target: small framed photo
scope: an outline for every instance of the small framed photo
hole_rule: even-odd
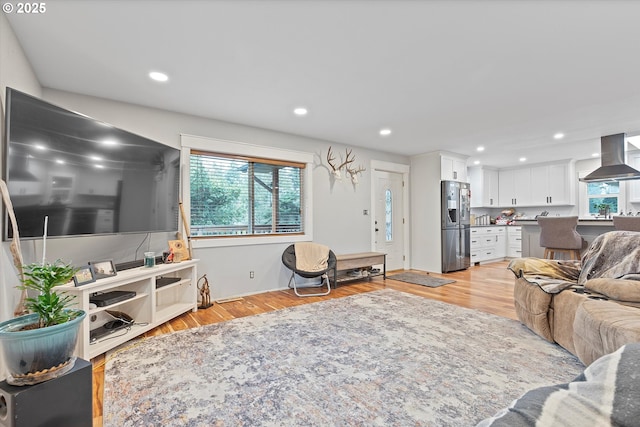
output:
[[[88,284],[94,282],[95,278],[92,266],[88,265],[89,266],[84,266],[79,269],[73,277],[73,280],[76,287]]]
[[[92,266],[95,278],[98,279],[107,277],[116,276],[116,270],[114,264],[112,260],[103,260],[101,261],[91,261],[88,263]]]

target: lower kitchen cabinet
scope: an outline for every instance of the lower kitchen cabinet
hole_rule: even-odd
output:
[[[506,256],[510,258],[520,258],[522,255],[522,231],[520,226],[506,226],[507,234],[507,246],[506,250],[507,252]]]
[[[488,227],[471,227],[471,241],[470,248],[472,264],[489,261],[493,261],[503,259],[506,255],[506,226],[492,226]]]
[[[517,226],[488,226],[484,227],[472,227],[470,240],[471,264],[500,260],[507,258],[516,258],[521,257],[522,251],[522,244],[521,227]]]

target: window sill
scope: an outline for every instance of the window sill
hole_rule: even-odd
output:
[[[311,235],[307,234],[297,234],[295,235],[278,235],[268,236],[234,237],[227,238],[223,237],[217,238],[192,238],[191,241],[193,249],[219,247],[244,246],[254,245],[271,244],[292,243],[306,241],[312,241]]]

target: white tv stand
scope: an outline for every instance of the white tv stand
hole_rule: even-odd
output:
[[[198,307],[197,270],[197,259],[173,264],[160,264],[152,268],[140,267],[118,272],[116,276],[99,279],[92,283],[76,287],[72,284],[58,287],[59,292],[75,295],[74,306],[85,311],[87,315],[80,328],[75,354],[85,360],[89,360],[190,310],[196,312]],[[90,331],[102,325],[106,310],[123,312],[132,317],[135,322],[132,326],[119,330],[92,343],[90,339]],[[116,290],[134,291],[136,295],[132,298],[102,307],[90,308],[89,295],[98,292],[108,292]],[[156,281],[157,277],[179,277],[179,281],[156,289]]]

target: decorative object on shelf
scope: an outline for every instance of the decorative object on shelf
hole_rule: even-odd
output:
[[[210,297],[210,290],[208,280],[205,273],[198,281],[197,285],[200,295],[200,305],[198,305],[198,309],[205,309],[211,307],[212,305]]]
[[[7,383],[18,386],[37,384],[60,376],[72,369],[77,357],[73,355],[81,322],[86,316],[86,311],[67,308],[75,297],[68,295],[60,295],[54,291],[55,286],[63,285],[71,281],[78,269],[59,260],[50,264],[31,263],[23,267],[24,278],[19,289],[37,291],[37,297],[26,297],[25,307],[32,313],[0,323],[0,341],[8,372]]]
[[[332,147],[330,146],[327,153],[327,161],[332,170],[331,173],[336,180],[341,180],[342,176],[341,171],[344,168],[346,172],[350,177],[351,180],[354,185],[358,185],[358,175],[367,170],[360,165],[356,168],[352,168],[351,166],[355,161],[355,155],[352,155],[352,150],[346,148],[345,158],[343,162],[338,166],[336,167],[335,163],[335,158],[332,152]]]
[[[145,252],[144,255],[144,267],[149,268],[155,267],[155,252]]]
[[[24,262],[22,257],[19,233],[13,207],[5,181],[0,179],[0,190],[8,215],[10,219],[13,233],[13,237],[10,246],[10,251],[12,255],[14,265],[16,268],[20,277],[21,282],[24,280],[23,269]],[[20,316],[28,313],[25,303],[27,296],[27,291],[23,289],[19,301],[14,310],[14,316]]]
[[[94,271],[95,278],[97,279],[115,276],[117,275],[116,269],[114,265],[112,260],[103,260],[99,261],[90,261],[89,263],[92,267]]]
[[[89,266],[84,266],[79,268],[73,277],[74,282],[75,286],[81,286],[95,281],[95,277],[92,266],[88,265]]]
[[[177,263],[183,261],[191,259],[189,252],[182,239],[177,240],[172,240],[168,241],[169,246],[170,250],[170,254],[171,262]]]

